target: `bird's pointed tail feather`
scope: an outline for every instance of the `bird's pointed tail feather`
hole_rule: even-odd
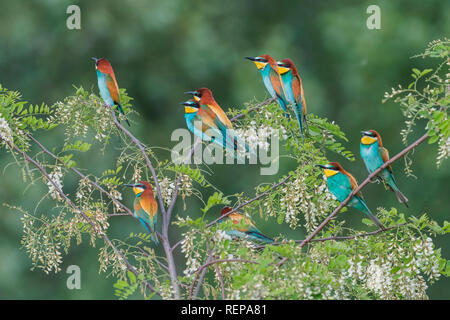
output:
[[[394,191],[399,202],[404,204],[407,208],[409,207],[407,203],[408,202],[408,198],[406,198],[406,196],[399,190],[395,190],[397,191]]]

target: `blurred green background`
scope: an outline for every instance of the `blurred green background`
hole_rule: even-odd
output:
[[[377,129],[382,135],[384,143],[393,155],[403,148],[399,134],[404,120],[398,106],[392,103],[380,103],[385,91],[398,84],[409,84],[411,67],[424,68],[430,61],[409,58],[423,51],[429,41],[447,36],[450,29],[450,2],[440,1],[233,1],[153,0],[127,1],[111,0],[107,1],[18,0],[0,2],[0,83],[8,89],[22,91],[23,99],[34,104],[46,103],[52,104],[75,92],[72,85],[82,86],[98,93],[93,57],[107,57],[113,65],[119,85],[134,98],[133,106],[141,115],[133,117],[132,131],[148,145],[170,147],[169,134],[176,128],[185,127],[183,112],[178,103],[187,99],[183,92],[205,86],[212,89],[216,99],[225,110],[229,107],[238,107],[255,98],[261,100],[268,97],[259,74],[253,64],[243,58],[267,53],[278,59],[289,57],[296,63],[302,77],[309,112],[337,121],[351,141],[346,146],[357,155],[357,161],[351,163],[335,155],[329,155],[339,161],[361,182],[367,175],[359,154],[359,138],[361,129]],[[60,274],[45,275],[42,271],[30,272],[31,263],[24,250],[19,250],[22,231],[19,213],[0,206],[0,299],[113,299],[113,279],[98,274],[97,248],[88,247],[86,239],[81,246],[74,245],[64,260]],[[399,206],[392,194],[375,185],[368,186],[364,192],[369,206],[397,207],[409,216],[427,212],[441,224],[448,217],[450,168],[447,161],[438,171],[435,164],[436,145],[424,144],[415,151],[413,168],[417,179],[404,176],[402,160],[394,164],[398,184],[410,200],[410,208],[406,210]],[[259,177],[259,168],[212,166],[215,173],[207,178],[227,193],[244,192],[253,195],[253,185],[274,180],[295,166],[290,162],[282,161],[278,176]],[[19,205],[32,212],[47,189],[41,182],[28,189],[17,166],[13,164],[0,173],[0,203]],[[114,166],[112,157],[118,153],[113,144],[105,154],[97,159],[79,157],[78,164],[95,173]],[[111,219],[111,237],[122,237],[142,227],[133,219],[121,217]],[[274,236],[282,232],[295,239],[305,237],[301,231],[287,231],[287,226],[255,219],[263,233]],[[81,290],[67,290],[65,269],[72,264],[81,266]],[[66,9],[72,3],[81,7],[81,30],[68,30],[66,26]],[[442,279],[427,290],[432,299],[450,299],[450,279]],[[367,6],[377,4],[381,9],[381,30],[370,30],[366,28]],[[443,248],[443,257],[450,258],[449,237],[436,239],[437,246]],[[182,212],[182,202],[178,203],[177,213],[195,216],[200,204],[194,201],[186,212]],[[345,215],[349,222],[362,229],[360,218],[351,208]],[[46,146],[58,146],[54,132],[39,137]],[[64,192],[71,193],[76,185],[74,176],[67,176],[64,181]],[[36,210],[37,214],[52,212],[52,203],[44,201]],[[0,152],[0,168],[13,161],[11,155]],[[132,204],[132,194],[124,193],[124,203]],[[417,137],[424,132],[423,123],[417,126]],[[171,239],[178,239],[178,235],[171,233]],[[160,156],[167,158],[169,154],[161,152]]]

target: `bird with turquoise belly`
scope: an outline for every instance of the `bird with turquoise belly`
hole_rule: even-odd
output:
[[[321,167],[326,178],[328,188],[331,193],[336,197],[338,201],[342,202],[358,187],[356,180],[349,172],[345,171],[341,165],[337,162],[331,162],[328,164],[318,166]],[[361,211],[367,215],[379,228],[384,230],[385,228],[379,220],[371,211],[368,207],[360,192],[358,192],[352,197],[348,203],[348,205]]]
[[[254,62],[262,77],[265,86],[271,97],[275,99],[284,112],[286,117],[289,118],[289,114],[287,108],[288,103],[284,86],[280,73],[286,71],[286,68],[279,66],[276,62],[270,55],[265,54],[260,56],[254,57],[245,57]]]
[[[236,133],[230,120],[223,110],[215,100],[210,89],[206,88],[201,88],[197,90],[185,92],[193,95],[193,99],[182,103],[185,107],[185,117],[188,129],[203,140],[213,142],[230,151],[238,159],[238,150],[249,152],[256,155],[255,151]]]
[[[134,217],[137,218],[148,232],[151,233],[151,239],[157,244],[159,243],[157,235],[155,230],[157,221],[157,215],[158,205],[154,195],[152,187],[150,183],[146,181],[141,181],[135,184],[123,184],[125,186],[133,188],[133,192],[135,193],[134,207]]]
[[[292,60],[288,59],[284,59],[276,63],[279,65],[279,72],[281,76],[283,83],[286,95],[287,100],[290,105],[293,109],[297,119],[301,132],[302,144],[304,140],[304,136],[303,123],[305,124],[306,130],[308,130],[307,118],[306,117],[307,110],[305,98],[302,81],[295,65]]]
[[[362,131],[362,137],[360,143],[360,154],[370,175],[373,172],[389,160],[389,152],[383,145],[380,134],[374,130],[368,130],[366,131]],[[399,203],[403,203],[408,208],[408,200],[399,189],[396,181],[392,172],[392,167],[389,165],[378,174],[378,177],[390,190],[394,192]]]
[[[121,114],[125,116],[125,120],[130,127],[130,124],[128,120],[125,115],[123,108],[120,102],[119,88],[117,82],[113,69],[110,63],[107,59],[103,58],[92,58],[95,62],[98,84],[100,94],[106,105],[110,107],[116,106]]]

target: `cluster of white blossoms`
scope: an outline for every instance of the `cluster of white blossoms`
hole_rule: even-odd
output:
[[[71,98],[64,101],[66,102],[57,102],[55,105],[55,110],[54,114],[49,117],[49,121],[68,125],[65,131],[66,137],[79,136],[86,137],[89,127],[89,125],[85,123],[80,105],[84,103],[77,98]]]
[[[121,199],[122,201],[122,193],[117,190],[117,186],[115,185],[113,185],[109,187],[109,193],[111,194],[112,198],[120,201]],[[117,210],[119,210],[121,209],[121,205],[120,207],[119,203],[114,202],[114,205]]]
[[[441,275],[439,269],[439,260],[434,249],[434,245],[431,238],[428,237],[424,240],[416,241],[412,249],[416,252],[415,259],[415,263],[420,269],[424,274],[428,276],[428,280],[436,281]]]
[[[98,207],[91,211],[92,216],[90,217],[93,223],[94,227],[94,232],[100,234],[104,233],[108,228],[109,227],[108,216],[102,209]]]
[[[183,174],[181,176],[180,186],[180,190],[179,191],[181,196],[183,200],[187,197],[191,196],[193,191],[192,186],[192,180],[190,176]]]
[[[111,267],[111,274],[116,275],[122,275],[124,276],[127,269],[127,265],[123,259],[111,246],[107,245],[108,246],[101,247],[99,251],[99,264],[100,262],[99,272],[106,272],[108,269],[108,267]]]
[[[53,270],[56,273],[62,270],[60,267],[62,260],[60,248],[61,248],[61,243],[57,241],[46,232],[37,231],[34,227],[34,218],[25,213],[21,219],[23,224],[23,232],[24,232],[21,243],[22,243],[30,257],[34,265],[42,269],[47,274]]]
[[[436,162],[438,168],[442,163],[443,161],[449,157],[450,153],[450,136],[445,142],[440,144],[438,152],[438,157],[437,155]]]
[[[83,178],[84,179],[80,179],[78,187],[76,194],[76,198],[79,204],[82,205],[86,199],[87,196],[92,192],[92,188],[88,180]]]
[[[12,132],[7,121],[3,118],[1,112],[0,114],[0,134],[1,144],[5,144],[5,141],[10,144],[13,145],[14,141],[13,142],[13,137]]]
[[[412,237],[411,241],[413,244],[411,250],[403,248],[395,243],[391,244],[388,249],[388,254],[369,260],[359,255],[348,261],[350,267],[343,273],[344,279],[350,279],[353,287],[359,284],[368,289],[381,298],[386,299],[406,298],[411,299],[422,299],[426,298],[426,290],[428,287],[423,275],[427,275],[430,283],[437,280],[440,276],[439,267],[439,258],[434,250],[432,240],[428,238],[424,240]]]
[[[311,203],[307,210],[302,210],[304,213],[306,222],[305,226],[308,232],[310,232],[315,229],[323,216],[331,213],[335,206],[337,199],[329,190],[325,178],[320,185],[316,186],[313,191],[313,197],[315,201]]]
[[[183,273],[187,276],[192,276],[197,271],[200,266],[200,262],[201,256],[198,251],[194,250],[195,231],[188,231],[182,235],[184,238],[181,243],[181,252],[185,254],[186,262],[186,267]]]
[[[270,150],[270,142],[268,139],[272,137],[277,138],[282,137],[283,141],[287,139],[287,133],[286,129],[282,126],[278,130],[270,126],[264,125],[256,127],[256,121],[251,121],[249,128],[241,128],[235,129],[236,133],[249,144],[249,146],[255,150],[256,150],[256,146],[266,151]]]
[[[264,280],[265,280],[263,275],[260,274],[255,276],[250,283],[246,284],[243,288],[241,288],[242,293],[245,294],[245,299],[254,300],[261,300],[268,296],[270,293],[270,289],[265,285],[264,284]]]
[[[391,272],[392,266],[389,261],[384,261],[382,264],[377,257],[376,259],[370,260],[369,265],[366,272],[366,284],[368,288],[376,293],[383,299],[388,299],[390,296],[390,292],[392,289],[391,282],[392,284]]]
[[[305,226],[308,232],[309,232],[316,228],[319,220],[324,215],[330,212],[335,203],[335,197],[329,192],[325,181],[322,181],[322,183],[311,188],[306,180],[306,175],[298,175],[291,181],[286,182],[284,186],[280,190],[281,196],[279,200],[280,210],[273,210],[270,201],[266,200],[264,204],[267,209],[268,216],[274,216],[279,211],[283,212],[285,214],[284,218],[285,222],[289,224],[291,228],[296,228],[299,221],[299,213],[303,213],[306,221]]]
[[[170,204],[172,200],[172,196],[175,189],[175,183],[170,179],[171,178],[165,177],[159,181],[159,184],[162,196],[165,204],[168,205]]]
[[[56,166],[54,169],[49,175],[50,180],[51,180],[56,184],[57,188],[56,188],[55,187],[51,181],[47,181],[47,184],[51,198],[52,198],[56,200],[61,201],[63,200],[60,194],[58,193],[57,189],[58,187],[58,189],[62,191],[63,185],[62,179],[63,175],[61,168],[61,167]]]
[[[103,141],[103,140],[106,136],[103,132],[107,132],[111,125],[111,119],[109,115],[110,112],[109,109],[102,107],[98,107],[96,112],[95,119],[96,128],[97,133],[94,138],[101,142]]]
[[[137,162],[134,166],[133,175],[133,181],[141,181],[142,170],[138,163]]]
[[[223,230],[218,229],[213,236],[212,240],[217,244],[223,243],[221,242],[225,240],[230,240],[232,239],[230,235],[229,235]]]

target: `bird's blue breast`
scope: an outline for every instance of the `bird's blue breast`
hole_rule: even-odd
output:
[[[194,125],[194,121],[202,121],[197,117],[197,113],[185,113],[185,117],[187,126],[190,131],[200,138],[205,141],[209,141],[212,139],[206,134],[205,134]]]
[[[98,85],[101,97],[107,105],[112,106],[114,105],[114,102],[111,96],[108,88],[106,83],[106,79],[104,74],[98,70],[97,71]]]
[[[348,177],[345,175],[339,172],[339,173],[327,178],[327,183],[329,191],[341,202],[345,200],[348,196],[352,189],[351,190],[351,185]]]
[[[293,92],[292,85],[293,76],[291,71],[289,71],[281,75],[287,99],[290,104],[294,104],[296,103]]]
[[[276,93],[274,89],[270,80],[269,71],[270,73],[270,66],[268,63],[264,68],[259,70],[262,76],[264,84],[269,93],[272,97],[276,97]]]
[[[367,170],[371,173],[377,169],[379,167],[384,164],[384,162],[380,154],[379,153],[379,145],[378,141],[377,141],[370,145],[367,145],[360,143],[360,153],[366,166]]]
[[[192,132],[194,132],[196,128],[195,128],[193,124],[194,118],[195,118],[197,113],[185,113],[184,117],[185,115],[186,122],[188,129]]]

